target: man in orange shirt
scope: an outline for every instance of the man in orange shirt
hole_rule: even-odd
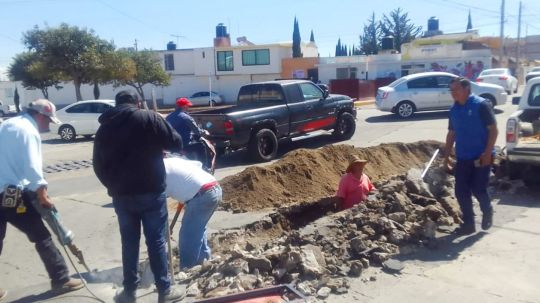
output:
[[[338,208],[343,210],[349,208],[366,200],[368,193],[374,189],[374,187],[367,175],[363,173],[364,168],[368,161],[354,156],[350,162],[345,174],[341,178],[336,196],[338,200]]]

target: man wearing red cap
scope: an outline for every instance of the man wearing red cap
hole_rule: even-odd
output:
[[[204,154],[204,147],[196,141],[204,134],[204,130],[200,128],[192,117],[187,112],[192,103],[186,98],[181,97],[176,100],[177,109],[166,117],[166,121],[179,133],[182,138],[184,150],[188,153],[197,153],[197,155]]]

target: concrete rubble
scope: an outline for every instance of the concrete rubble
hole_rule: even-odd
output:
[[[336,211],[327,199],[298,206],[279,209],[266,219],[237,230],[221,231],[210,238],[215,251],[213,259],[177,275],[177,280],[188,285],[188,296],[200,298],[212,297],[290,282],[304,295],[324,299],[330,295],[348,293],[349,279],[361,277],[364,270],[370,266],[385,266],[398,273],[404,266],[398,262],[387,261],[402,252],[407,254],[412,247],[423,245],[431,246],[430,242],[435,242],[436,229],[440,226],[449,226],[459,222],[459,207],[453,195],[453,178],[435,164],[422,182],[419,169],[411,169],[407,174],[395,176],[386,181],[374,184],[378,190],[370,194],[366,202],[344,211]],[[310,214],[310,220],[297,214]]]

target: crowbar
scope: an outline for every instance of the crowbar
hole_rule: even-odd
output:
[[[421,179],[423,180],[428,170],[437,156],[439,152],[439,149],[437,149],[434,153],[421,175]]]

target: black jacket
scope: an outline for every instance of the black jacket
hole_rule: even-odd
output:
[[[142,110],[130,104],[122,104],[102,114],[99,118],[100,126],[95,136],[93,155],[93,167],[98,178],[107,189],[110,196],[116,196],[153,193],[162,193],[165,189],[165,170],[163,162],[163,151],[168,150],[176,152],[180,151],[182,147],[182,141],[180,135],[157,113],[147,110]]]

